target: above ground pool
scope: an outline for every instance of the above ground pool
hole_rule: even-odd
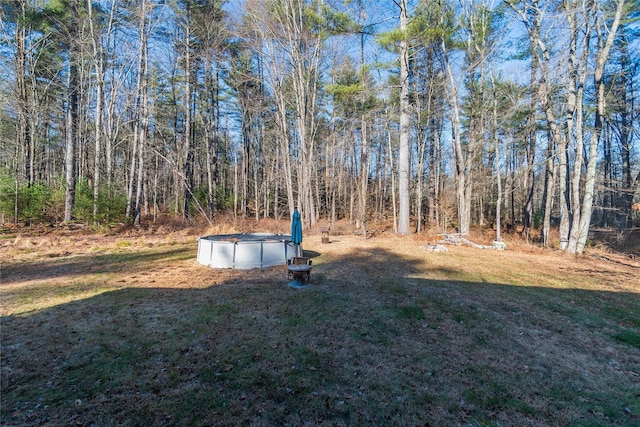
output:
[[[212,235],[198,238],[198,246],[197,259],[200,264],[207,265],[214,268],[225,268],[246,269],[267,267],[287,264],[287,260],[296,256],[296,246],[291,241],[291,235],[260,233],[245,233],[241,234]]]

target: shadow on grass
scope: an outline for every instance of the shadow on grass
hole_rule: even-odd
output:
[[[154,262],[170,259],[175,260],[183,260],[195,257],[195,251],[191,248],[181,247],[160,251],[152,249],[143,251],[111,253],[105,254],[91,254],[75,256],[71,258],[42,260],[34,263],[4,263],[1,273],[2,284],[9,284],[19,281],[41,280],[88,274],[122,272],[131,271],[139,266]]]
[[[636,342],[640,325],[640,296],[636,294],[512,286],[508,284],[431,280],[422,259],[406,259],[382,250],[363,250],[332,259],[318,255],[310,288],[292,291],[280,269],[256,270],[203,289],[126,288],[26,315],[2,317],[2,425],[162,425],[461,425],[637,425],[640,412],[640,350]],[[117,270],[183,253],[179,250],[124,259]],[[111,262],[98,254],[98,265],[109,270]],[[67,263],[71,269],[83,270],[82,260]],[[437,274],[454,274],[454,270],[441,269]],[[44,278],[44,273],[36,273],[32,278]]]

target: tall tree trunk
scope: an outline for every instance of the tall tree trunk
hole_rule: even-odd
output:
[[[421,133],[425,130],[421,129],[419,132],[420,136],[418,138],[419,142],[418,153],[417,176],[415,201],[416,207],[416,218],[415,223],[416,229],[416,233],[421,233],[424,216],[423,211],[424,185],[424,176],[426,145],[426,136]]]
[[[19,168],[20,146],[16,143],[14,153],[14,171],[13,206],[13,210],[14,218],[13,220],[14,224],[18,224],[19,214],[19,191],[20,187],[19,176]]]
[[[610,50],[612,46],[622,17],[625,0],[618,0],[614,19],[610,27],[607,38],[603,42],[602,26],[605,25],[597,16],[595,25],[598,38],[598,51],[596,61],[596,67],[594,71],[594,84],[596,92],[596,110],[594,128],[591,136],[589,152],[589,156],[585,178],[585,187],[578,233],[577,243],[575,252],[581,254],[584,250],[587,240],[590,224],[593,205],[593,200],[595,184],[597,160],[598,154],[597,149],[603,124],[602,119],[605,115],[605,85],[603,80],[604,72],[604,67],[608,59]]]
[[[131,218],[131,213],[133,208],[134,186],[136,174],[136,161],[139,149],[138,148],[139,138],[138,123],[138,118],[136,118],[136,122],[134,125],[133,135],[133,139],[131,151],[130,168],[128,180],[127,193],[127,197],[125,214],[125,218]]]
[[[361,118],[361,137],[362,141],[361,152],[361,160],[360,158],[361,168],[359,202],[359,206],[360,210],[359,215],[359,219],[361,223],[363,237],[367,237],[366,219],[368,183],[368,146],[367,123],[363,114]]]
[[[102,148],[103,136],[105,132],[103,128],[103,108],[105,99],[104,90],[104,77],[105,73],[104,52],[102,45],[102,39],[95,29],[93,13],[93,4],[91,0],[87,0],[88,19],[90,28],[92,48],[94,59],[94,67],[96,83],[95,118],[95,132],[94,137],[95,141],[94,160],[93,187],[93,218],[94,224],[97,223],[97,218],[99,211],[99,203],[101,178],[100,167],[102,160]],[[106,31],[107,39],[110,37],[115,9],[115,0],[112,0],[110,9],[109,22]]]
[[[134,223],[139,223],[139,201],[138,194],[140,179],[135,179],[143,174],[143,160],[138,157],[142,155],[143,150],[140,146],[144,141],[140,138],[144,138],[142,129],[143,113],[143,98],[146,98],[146,89],[142,89],[146,83],[146,74],[147,28],[147,0],[143,0],[140,6],[139,37],[139,44],[138,57],[137,76],[134,99],[133,138],[133,145],[131,150],[130,169],[125,217],[130,219],[133,211]],[[134,188],[135,190],[135,200],[134,197]]]
[[[538,81],[537,72],[541,69],[542,65],[541,57],[538,51],[541,44],[544,50],[546,50],[540,37],[540,30],[541,22],[540,11],[538,7],[538,0],[533,0],[531,3],[525,2],[521,10],[516,7],[518,3],[514,2],[509,4],[524,25],[528,33],[529,39],[529,45],[532,52],[530,78],[531,92],[529,119],[527,126],[527,147],[526,151],[527,163],[527,175],[526,186],[527,190],[523,210],[523,236],[528,241],[530,237],[530,233],[533,226],[533,201],[535,186],[535,159],[537,134],[536,115],[536,104],[540,97],[542,82]],[[512,223],[514,219],[514,210],[512,206]],[[512,191],[512,205],[514,204],[514,194]],[[514,181],[511,185],[515,185]]]
[[[105,154],[106,184],[108,193],[111,197],[113,193],[113,176],[114,154],[114,147],[117,141],[119,126],[119,119],[116,113],[118,91],[123,81],[115,82],[115,73],[112,73],[112,80],[109,97],[106,109],[107,111],[105,119],[105,130],[106,134],[105,141]]]
[[[536,141],[537,139],[535,127],[535,105],[532,105],[533,109],[530,118],[529,129],[527,133],[526,156],[527,167],[526,172],[526,190],[525,199],[522,211],[523,215],[523,226],[522,235],[528,243],[530,237],[530,233],[533,226],[533,209],[535,189],[535,167]],[[512,193],[512,225],[515,226],[515,190]],[[512,183],[515,187],[515,178]]]
[[[495,212],[496,234],[495,241],[501,241],[501,214],[502,192],[502,182],[500,164],[500,141],[498,135],[498,101],[495,84],[495,78],[493,73],[491,73],[491,80],[493,91],[493,113],[492,117],[493,127],[493,135],[495,155],[495,169],[497,184],[497,196]]]
[[[440,136],[443,120],[442,115],[442,110],[439,110],[438,116],[433,116],[430,127],[429,166],[428,184],[429,214],[429,221],[430,225],[438,226],[440,222],[440,191],[442,155],[441,139]]]
[[[142,73],[142,77],[140,81],[140,117],[137,123],[138,141],[138,174],[136,188],[135,208],[134,225],[140,225],[142,206],[142,195],[144,180],[146,173],[144,165],[145,158],[144,155],[149,122],[148,99],[148,65],[147,42],[147,37],[145,33],[141,39],[141,53],[143,60]]]
[[[69,69],[67,93],[66,124],[66,139],[65,162],[66,180],[65,203],[64,222],[73,220],[73,212],[75,201],[76,179],[77,174],[76,167],[76,151],[78,132],[78,59],[79,52],[78,27],[79,18],[78,0],[70,0],[71,14],[71,21],[69,31]]]
[[[557,170],[555,159],[556,152],[558,147],[563,145],[562,137],[558,129],[549,92],[550,73],[549,66],[550,62],[549,53],[545,43],[541,40],[539,30],[536,33],[537,37],[531,43],[538,47],[535,54],[538,58],[540,65],[541,79],[538,85],[538,92],[539,100],[547,122],[547,139],[548,143],[546,160],[545,179],[545,188],[544,213],[542,233],[542,242],[545,247],[549,246],[549,237],[551,226],[551,214],[553,207],[554,193]],[[536,14],[536,20],[540,19]],[[540,28],[539,23],[537,23],[538,29]]]
[[[249,174],[251,158],[251,140],[252,124],[251,115],[247,106],[242,107],[241,129],[242,147],[242,153],[241,158],[242,162],[241,185],[241,191],[240,209],[242,218],[246,218],[248,209],[247,205],[248,201]]]
[[[191,56],[192,52],[191,39],[192,35],[191,31],[189,3],[187,3],[186,18],[187,22],[185,28],[185,55],[184,59],[185,63],[184,69],[185,75],[185,96],[186,94],[185,105],[184,140],[184,150],[185,156],[183,172],[183,219],[187,220],[190,216],[190,208],[193,192],[194,154],[192,144],[193,144],[192,137],[192,111],[193,93],[192,86],[193,70],[192,72],[193,61]]]
[[[394,170],[393,161],[394,155],[392,147],[392,139],[391,127],[389,126],[390,120],[390,113],[387,109],[386,119],[387,127],[386,131],[387,135],[388,154],[389,164],[389,175],[391,178],[391,194],[393,214],[393,228],[394,232],[399,233],[398,218],[396,192],[395,172]]]
[[[103,128],[102,130],[102,109],[104,101],[104,81],[103,74],[104,70],[101,57],[101,52],[96,48],[97,44],[94,38],[92,37],[94,45],[95,66],[96,78],[95,130],[94,139],[95,139],[94,162],[93,187],[93,220],[96,225],[99,211],[100,181],[100,170]],[[88,0],[88,7],[91,11],[91,0]],[[92,18],[90,15],[89,19],[91,22]]]
[[[557,169],[554,158],[557,152],[557,147],[561,147],[564,142],[558,129],[551,100],[550,75],[550,54],[547,46],[541,35],[543,13],[537,0],[533,0],[521,9],[516,9],[516,3],[510,3],[511,7],[519,16],[528,31],[529,41],[532,51],[532,84],[535,80],[534,73],[536,69],[540,71],[540,77],[536,87],[537,97],[539,101],[547,123],[547,136],[548,142],[544,194],[544,216],[542,234],[543,245],[548,247],[551,221],[551,214]],[[530,211],[525,211],[525,230],[528,238],[528,229],[531,225]],[[531,202],[528,197],[527,208]],[[530,133],[535,131],[531,128]]]
[[[217,68],[214,74],[209,60],[205,60],[205,78],[210,106],[209,107],[209,114],[205,117],[204,124],[206,146],[206,164],[207,186],[207,210],[209,218],[212,219],[217,207],[217,146],[219,138],[218,134],[219,130],[219,71]]]
[[[19,1],[20,17],[16,20],[15,37],[15,51],[14,64],[18,111],[16,134],[18,146],[22,152],[22,166],[24,171],[23,176],[29,186],[33,185],[35,180],[34,156],[35,150],[30,124],[30,120],[29,101],[27,91],[26,71],[27,57],[26,45],[27,31],[23,24],[26,20],[27,9],[26,0]],[[21,163],[19,161],[16,166]]]
[[[398,234],[410,234],[410,191],[409,187],[410,173],[409,130],[410,107],[409,102],[408,51],[409,50],[407,36],[408,21],[407,12],[407,0],[400,0],[400,28],[403,33],[400,50],[400,82],[401,86],[400,97],[400,138],[398,172],[399,194],[399,213]]]
[[[610,125],[604,127],[601,137],[603,147],[602,152],[603,156],[602,160],[603,164],[603,185],[601,205],[602,214],[599,225],[606,228],[609,228],[610,213],[612,206],[612,201],[614,189],[613,187],[612,166],[612,134]]]
[[[591,35],[590,37],[592,22],[590,16],[586,21],[583,31],[586,36],[583,39],[583,53],[580,66],[578,73],[578,81],[576,94],[575,113],[575,148],[574,163],[570,181],[570,192],[571,220],[568,243],[565,250],[570,253],[576,253],[579,226],[581,215],[581,187],[582,173],[584,166],[584,155],[583,110],[584,90],[586,79]],[[587,12],[585,15],[589,16]]]
[[[417,234],[422,233],[422,226],[424,218],[423,213],[424,186],[425,162],[427,140],[428,126],[426,119],[430,115],[429,104],[427,100],[427,109],[423,114],[423,107],[422,102],[423,96],[415,83],[414,91],[415,119],[416,123],[417,141],[417,169],[415,200],[415,229]],[[417,69],[413,72],[417,75]]]
[[[359,202],[360,210],[360,219],[363,237],[367,238],[367,226],[366,222],[367,210],[368,176],[368,145],[367,122],[365,113],[363,110],[360,122],[361,132],[361,157],[360,198]],[[360,38],[360,67],[361,101],[363,109],[365,109],[366,93],[365,82],[364,45],[364,35],[362,34]]]
[[[620,113],[620,147],[622,163],[622,187],[623,193],[620,199],[618,226],[621,229],[625,229],[631,226],[630,222],[631,218],[631,207],[633,203],[634,193],[632,183],[632,167],[631,156],[633,140],[633,133],[635,117],[632,111],[633,104],[627,101],[635,99],[634,86],[633,87],[634,80],[632,76],[634,70],[629,63],[629,55],[628,46],[629,40],[625,26],[621,27],[620,60],[620,93],[619,97],[622,103],[622,107]],[[639,69],[636,64],[635,70]]]
[[[553,208],[555,185],[557,173],[557,166],[555,160],[556,145],[553,138],[549,134],[547,138],[548,146],[546,151],[545,172],[544,189],[543,193],[544,209],[542,229],[541,231],[542,243],[544,247],[549,247],[549,238],[551,226],[551,215]]]
[[[558,158],[560,209],[560,218],[559,229],[560,249],[565,250],[568,244],[570,228],[570,216],[571,208],[568,155],[567,146],[572,139],[577,98],[576,94],[577,72],[578,70],[576,60],[578,29],[577,24],[577,10],[578,2],[574,1],[565,1],[565,16],[569,25],[569,51],[568,62],[567,103],[565,115],[565,136],[558,147]]]
[[[451,103],[452,139],[454,162],[454,170],[456,185],[456,197],[458,217],[459,223],[458,232],[463,235],[469,234],[470,228],[470,213],[471,209],[470,202],[471,195],[469,179],[470,170],[469,157],[464,155],[461,139],[461,125],[457,86],[450,63],[445,52],[446,70],[449,81],[448,89],[449,97]],[[442,50],[446,52],[443,41]]]

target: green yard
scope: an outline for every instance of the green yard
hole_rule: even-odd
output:
[[[321,244],[319,235],[305,239],[306,253],[314,258],[311,287],[297,290],[288,287],[284,267],[248,271],[214,270],[196,264],[194,236],[92,238],[82,237],[25,237],[4,240],[2,248],[2,406],[1,425],[296,425],[359,425],[631,426],[640,424],[640,264],[622,256],[593,254],[576,257],[524,245],[502,252],[450,246],[448,254],[421,250],[419,238],[333,236],[331,244]]]

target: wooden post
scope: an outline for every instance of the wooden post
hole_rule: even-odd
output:
[[[330,228],[328,227],[321,227],[322,239],[322,243],[327,244],[329,243],[329,234]]]

